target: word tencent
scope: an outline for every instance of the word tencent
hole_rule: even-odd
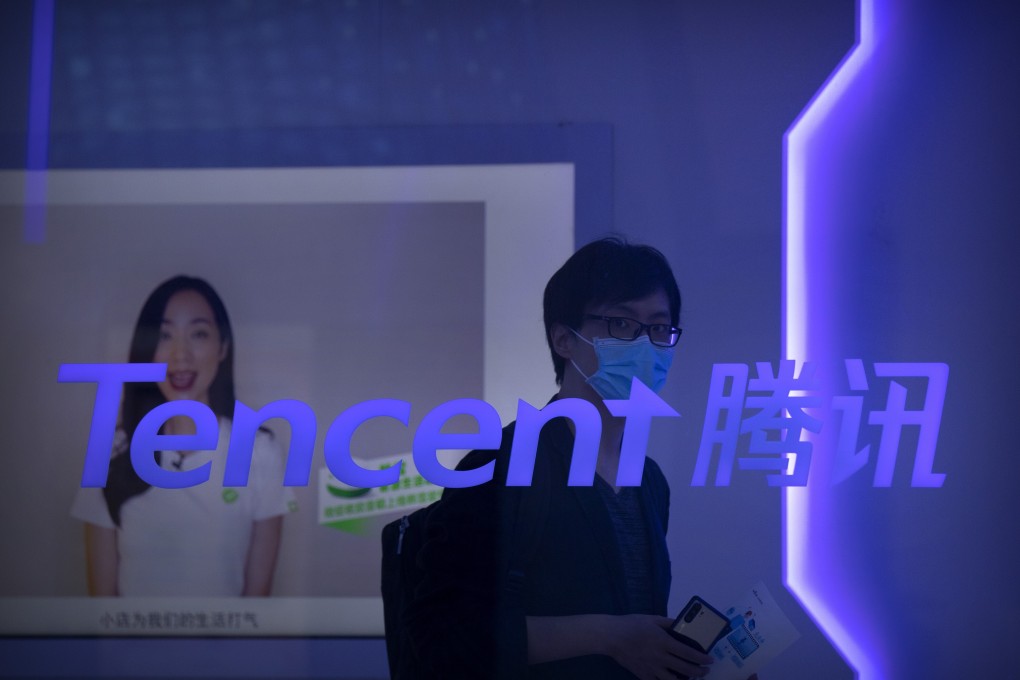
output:
[[[423,418],[413,438],[413,460],[420,474],[435,485],[456,488],[476,486],[493,480],[495,461],[471,470],[452,470],[438,463],[437,451],[447,449],[499,449],[503,428],[497,411],[488,403],[475,399],[456,399],[437,406]],[[197,401],[179,400],[162,403],[143,417],[137,426],[130,445],[130,461],[141,479],[158,488],[186,488],[209,481],[212,462],[191,470],[174,472],[160,468],[153,453],[160,450],[215,450],[219,437],[219,419],[207,405]],[[580,399],[561,399],[537,409],[520,399],[507,477],[507,486],[531,485],[539,433],[544,424],[555,417],[568,417],[575,423],[576,434],[568,478],[569,486],[591,486],[594,482],[602,422],[595,405]],[[286,486],[307,486],[317,428],[315,414],[307,404],[297,400],[277,400],[256,411],[236,401],[222,485],[242,488],[247,485],[256,433],[263,422],[274,417],[288,420],[292,433],[284,480]],[[58,382],[98,384],[81,487],[103,487],[106,483],[121,391],[125,382],[159,382],[166,378],[167,364],[61,364]],[[383,469],[366,469],[356,464],[350,454],[350,441],[358,426],[374,418],[392,418],[408,426],[412,404],[393,399],[377,399],[358,403],[338,415],[329,426],[323,446],[327,467],[337,479],[350,486],[368,488],[397,484],[403,463]],[[604,401],[611,414],[626,418],[616,485],[640,486],[651,417],[680,415],[643,383],[634,378],[630,399]],[[195,435],[158,434],[168,419],[184,415],[195,422]],[[477,433],[442,433],[442,428],[451,418],[463,415],[472,416],[478,424]]]

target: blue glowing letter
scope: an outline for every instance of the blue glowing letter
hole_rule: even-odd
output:
[[[479,485],[491,481],[496,461],[491,461],[481,467],[469,470],[450,470],[439,463],[435,454],[441,449],[498,449],[501,441],[501,422],[495,409],[484,401],[473,399],[458,399],[441,404],[430,412],[420,424],[415,436],[413,450],[415,464],[419,473],[432,484],[452,488],[461,488]],[[441,429],[450,418],[461,414],[473,416],[478,424],[478,433],[442,433]]]
[[[713,364],[709,396],[699,450],[692,479],[691,486],[705,486],[716,445],[720,446],[720,452],[715,479],[715,486],[729,486],[735,460],[747,385],[748,367],[744,364]],[[723,428],[719,429],[718,424],[722,413],[726,415]],[[724,392],[729,384],[729,394]]]
[[[409,421],[411,405],[406,401],[387,399],[378,399],[362,402],[341,413],[331,424],[326,436],[324,446],[324,454],[328,468],[339,481],[355,487],[369,488],[394,484],[399,480],[402,462],[381,470],[371,470],[360,467],[352,460],[350,452],[350,442],[354,432],[363,422],[376,417],[390,417],[396,419],[406,427]]]
[[[536,409],[525,401],[519,399],[517,419],[511,451],[507,480],[507,486],[529,486],[532,481],[539,435],[542,426],[553,418],[566,417],[573,421],[576,431],[568,481],[568,486],[591,486],[594,482],[601,429],[601,420],[597,408],[591,403],[582,399],[568,398],[555,401],[540,409]]]
[[[630,397],[626,400],[605,400],[605,405],[614,416],[626,417],[616,481],[616,486],[640,486],[642,478],[645,456],[651,421],[654,416],[679,417],[679,413],[672,408],[640,380],[636,376],[632,381]]]
[[[257,430],[263,422],[272,418],[282,418],[288,421],[291,429],[291,437],[284,480],[284,486],[304,486],[308,484],[317,428],[315,413],[306,403],[296,400],[278,400],[268,404],[256,412],[241,402],[236,400],[227,461],[223,481],[224,486],[245,487],[248,482],[252,456]]]
[[[214,450],[218,444],[219,430],[217,417],[209,407],[200,402],[189,400],[180,400],[162,403],[144,416],[137,426],[132,439],[130,453],[132,465],[140,478],[153,486],[168,489],[184,488],[198,485],[210,479],[211,461],[197,468],[179,472],[164,470],[155,461],[154,451],[185,451]],[[189,435],[173,435],[159,434],[160,429],[170,418],[184,415],[194,421],[197,433]]]
[[[934,455],[939,431],[949,371],[948,365],[943,363],[875,363],[875,375],[893,377],[926,377],[928,382],[924,404],[921,410],[906,409],[906,388],[894,381],[890,383],[886,411],[871,412],[868,423],[882,425],[882,432],[874,480],[875,487],[887,487],[891,484],[902,428],[906,425],[916,425],[920,427],[911,485],[915,487],[942,487],[946,474],[933,472]]]
[[[81,483],[81,487],[104,487],[106,483],[121,390],[125,382],[157,382],[165,379],[167,364],[150,364],[128,363],[124,364],[61,364],[58,375],[58,382],[97,382],[96,397]]]

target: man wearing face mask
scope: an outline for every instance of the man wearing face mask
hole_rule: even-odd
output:
[[[713,659],[670,637],[666,608],[671,576],[665,537],[668,519],[669,487],[657,463],[646,458],[640,487],[615,487],[625,420],[610,415],[603,401],[629,398],[633,376],[657,392],[663,387],[679,337],[680,295],[671,268],[659,250],[605,238],[582,247],[551,277],[544,294],[544,323],[559,390],[554,399],[577,398],[594,403],[602,418],[602,432],[594,486],[570,487],[566,483],[574,435],[574,424],[563,417],[549,421],[539,436],[534,477],[530,488],[504,486],[514,425],[506,427],[500,451],[472,451],[458,467],[469,470],[496,458],[495,480],[482,486],[446,490],[426,522],[426,541],[417,558],[424,575],[403,621],[416,658],[416,678],[470,678],[643,679],[705,676]]]

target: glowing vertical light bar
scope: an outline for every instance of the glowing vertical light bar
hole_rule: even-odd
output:
[[[53,46],[54,0],[34,0],[31,55],[25,192],[24,237],[26,242],[40,243],[45,239],[46,175],[48,152]]]
[[[823,125],[853,83],[864,76],[876,47],[875,0],[859,0],[857,11],[857,42],[790,127],[784,138],[784,196],[782,342],[784,358],[805,361],[824,353],[828,321],[825,317],[827,306],[812,300],[810,294],[819,290],[820,271],[812,270],[812,262],[822,263],[822,258],[811,256],[820,241],[807,239],[808,229],[816,237],[826,224],[809,216],[808,149],[816,151],[840,131]],[[870,649],[860,631],[852,628],[844,611],[834,611],[832,603],[840,601],[837,582],[826,582],[824,575],[834,572],[826,567],[831,561],[823,525],[830,514],[825,486],[816,483],[805,487],[785,487],[782,497],[784,537],[783,571],[786,585],[862,680],[877,680],[882,677],[875,651]],[[809,537],[813,537],[811,553],[807,550]]]

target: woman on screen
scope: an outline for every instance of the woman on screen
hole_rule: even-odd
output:
[[[80,488],[71,515],[86,522],[86,552],[89,594],[97,596],[254,596],[269,595],[280,541],[283,515],[293,508],[292,493],[282,485],[284,455],[268,430],[259,430],[254,447],[249,485],[242,488],[225,488],[215,480],[222,479],[235,399],[233,373],[234,339],[225,307],[214,289],[202,279],[178,276],[161,284],[146,300],[134,329],[128,361],[164,363],[168,365],[166,379],[159,383],[125,383],[117,433],[106,488]],[[183,489],[155,488],[140,479],[131,464],[127,449],[140,419],[161,403],[182,398],[206,403],[219,418],[220,434],[216,451],[156,451],[157,463],[166,470],[190,470],[212,462],[209,482]],[[186,417],[175,417],[163,425],[162,434],[194,434],[194,423]]]

